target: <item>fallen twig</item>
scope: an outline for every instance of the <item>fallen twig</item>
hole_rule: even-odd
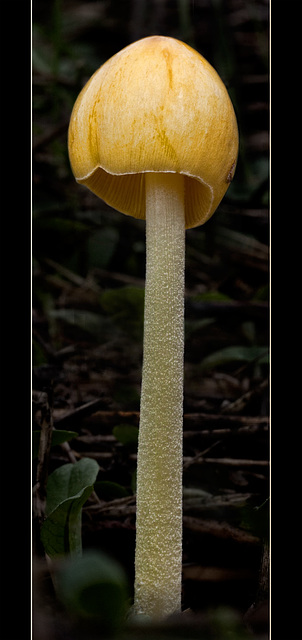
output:
[[[184,528],[199,532],[199,533],[212,535],[219,538],[230,539],[240,543],[253,544],[259,544],[261,539],[245,531],[232,526],[225,522],[219,522],[215,520],[205,520],[188,516],[183,516],[183,522]]]
[[[45,395],[45,400],[41,407],[41,431],[38,455],[38,460],[35,485],[33,489],[33,507],[34,517],[40,524],[44,517],[46,498],[46,488],[48,476],[48,469],[49,457],[51,445],[53,429],[52,400],[50,389]]]
[[[193,464],[211,464],[228,466],[235,467],[256,467],[254,466],[269,467],[269,461],[265,460],[251,460],[247,459],[227,458],[208,458],[198,455],[193,457],[184,457],[185,468]]]

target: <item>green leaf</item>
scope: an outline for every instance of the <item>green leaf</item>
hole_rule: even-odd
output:
[[[46,354],[42,346],[34,339],[33,338],[32,347],[32,352],[33,366],[36,367],[40,366],[49,362]]]
[[[258,289],[253,297],[253,300],[256,301],[268,301],[269,299],[269,285],[267,284],[265,284]]]
[[[93,490],[93,485],[87,487],[74,496],[62,502],[46,519],[41,528],[41,540],[47,555],[51,558],[64,555],[69,553],[74,556],[80,556],[82,552],[81,531],[81,510]]]
[[[197,331],[202,331],[215,322],[215,318],[204,318],[202,319],[190,321],[186,321],[185,325],[186,339]]]
[[[126,611],[128,599],[128,588],[126,576],[123,569],[115,560],[100,552],[86,551],[81,558],[69,559],[63,566],[57,576],[56,584],[58,597],[73,617],[84,620],[88,623],[96,623],[107,629],[114,629],[123,622]]]
[[[49,477],[47,486],[46,519],[41,528],[41,540],[48,555],[53,557],[68,553],[75,555],[80,555],[82,550],[81,537],[81,510],[93,490],[93,486],[100,468],[94,459],[84,458],[75,464],[66,464],[54,471]]]
[[[103,500],[112,500],[129,496],[129,493],[126,488],[119,484],[114,482],[108,481],[101,481],[95,483],[94,488],[98,496]]]
[[[77,432],[62,430],[53,430],[52,437],[51,446],[56,446],[68,441],[78,436]],[[33,459],[34,457],[35,459],[38,455],[40,439],[41,431],[39,430],[34,430],[32,436]]]
[[[106,290],[101,297],[101,304],[104,311],[110,315],[116,324],[123,330],[126,328],[128,334],[129,334],[136,339],[141,339],[143,334],[144,310],[144,290],[136,287],[125,287],[120,289]]]
[[[268,351],[266,348],[253,346],[248,347],[239,345],[239,346],[226,347],[211,354],[205,358],[200,365],[200,369],[203,371],[233,362],[250,362],[257,361],[258,364],[268,364]]]
[[[105,227],[104,228],[96,230],[90,235],[87,241],[88,265],[89,268],[97,267],[100,268],[105,268],[111,259],[119,241],[119,233],[114,227]]]
[[[128,424],[121,424],[115,426],[112,431],[115,438],[121,443],[126,446],[133,445],[137,446],[138,440],[138,431],[139,433],[138,427]]]
[[[68,463],[63,465],[54,471],[49,477],[47,487],[47,492],[46,515],[48,515],[63,501],[74,496],[87,486],[94,484],[99,470],[99,466],[95,460],[88,458],[82,458],[78,463]]]
[[[40,216],[35,221],[35,226],[38,231],[42,230],[49,233],[54,232],[61,233],[68,238],[68,234],[73,234],[79,236],[85,232],[89,232],[89,226],[86,224],[80,221],[71,220],[67,218],[57,217],[44,217]]]
[[[95,339],[99,340],[103,338],[105,333],[110,332],[110,323],[107,318],[102,317],[101,315],[90,311],[79,309],[61,308],[63,309],[58,309],[49,311],[50,318],[54,318],[67,324],[94,337]]]
[[[206,302],[210,302],[231,301],[232,299],[227,295],[221,292],[215,290],[213,291],[208,291],[198,294],[192,298],[194,301],[199,302],[199,301]]]

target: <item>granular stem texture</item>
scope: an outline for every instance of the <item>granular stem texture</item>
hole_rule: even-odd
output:
[[[184,321],[184,271],[185,249],[184,176],[171,173],[146,173],[146,231],[147,253],[145,302],[144,347],[139,436],[137,476],[137,504],[135,578],[135,611],[158,619],[181,610],[182,530],[182,463],[183,389]]]

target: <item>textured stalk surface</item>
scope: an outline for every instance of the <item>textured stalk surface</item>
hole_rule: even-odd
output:
[[[184,314],[185,217],[184,212],[184,180],[182,175],[170,173],[146,173],[146,231],[147,253],[144,332],[144,348],[137,472],[137,506],[134,611],[140,613],[159,619],[181,609],[182,536],[182,480],[183,394]]]

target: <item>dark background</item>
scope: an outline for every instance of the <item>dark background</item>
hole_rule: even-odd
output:
[[[74,457],[93,456],[100,465],[99,481],[112,481],[124,489],[130,499],[119,517],[109,511],[113,496],[100,497],[108,502],[108,511],[93,521],[89,515],[89,503],[83,511],[83,547],[98,547],[114,556],[123,565],[132,585],[135,532],[135,448],[124,447],[113,435],[113,427],[120,424],[138,425],[143,325],[143,292],[145,272],[145,224],[112,210],[83,187],[76,184],[70,169],[67,150],[67,130],[73,103],[84,84],[104,61],[134,40],[153,34],[171,35],[193,46],[215,67],[229,91],[237,116],[240,139],[239,159],[234,180],[213,218],[204,226],[186,232],[186,331],[184,409],[184,538],[183,605],[200,617],[227,606],[244,623],[244,632],[262,640],[268,637],[267,549],[269,533],[269,367],[268,363],[269,327],[269,5],[267,0],[100,1],[90,2],[40,0],[33,3],[33,218],[32,227],[33,261],[33,403],[34,430],[40,427],[42,404],[49,400],[55,427],[75,430],[80,435],[69,443]],[[48,462],[48,473],[70,459],[68,451],[53,447]],[[36,556],[42,555],[37,543]]]

